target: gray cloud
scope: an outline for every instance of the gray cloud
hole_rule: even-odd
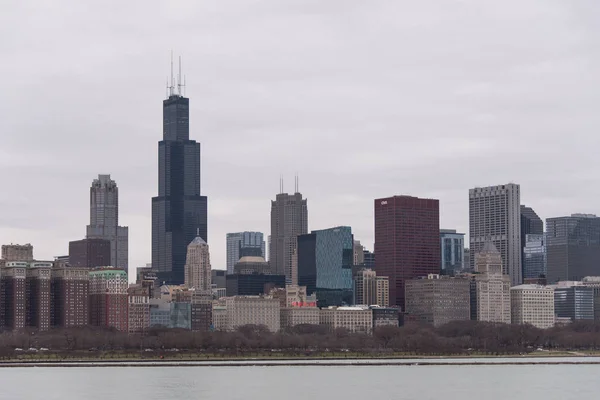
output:
[[[191,136],[202,143],[203,193],[209,196],[209,240],[214,267],[224,268],[225,232],[257,229],[269,234],[269,201],[277,191],[279,174],[286,175],[286,188],[292,190],[293,174],[299,173],[301,191],[308,197],[310,229],[350,224],[359,240],[373,247],[373,198],[397,193],[440,198],[443,227],[468,230],[467,191],[470,187],[514,181],[522,185],[522,200],[545,218],[575,212],[597,212],[599,157],[598,74],[600,5],[590,0],[427,1],[369,0],[309,0],[152,1],[26,1],[3,5],[0,21],[0,73],[3,78],[0,113],[0,171],[3,183],[0,193],[0,238],[1,242],[32,242],[40,259],[67,252],[67,241],[83,237],[88,218],[88,187],[97,173],[111,173],[121,189],[121,223],[130,226],[130,264],[135,267],[150,261],[150,198],[157,193],[157,142],[161,137],[161,107],[171,48],[183,54],[192,109]]]

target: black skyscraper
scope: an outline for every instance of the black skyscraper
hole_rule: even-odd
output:
[[[189,139],[189,99],[179,94],[175,94],[172,85],[168,99],[163,101],[163,138],[159,143],[158,196],[152,199],[152,268],[156,270],[159,281],[169,284],[183,284],[187,245],[198,235],[207,242],[207,196],[200,196],[200,143]]]

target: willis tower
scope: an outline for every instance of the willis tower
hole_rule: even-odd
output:
[[[167,94],[168,98],[163,101],[163,139],[159,141],[158,178],[158,196],[152,198],[152,269],[156,272],[160,283],[173,284],[183,284],[187,247],[198,235],[207,242],[207,196],[201,196],[200,185],[200,143],[189,139],[189,99],[182,95],[181,90],[184,86],[181,82],[181,59],[180,63],[176,94],[173,76],[173,65],[171,61],[171,80]]]

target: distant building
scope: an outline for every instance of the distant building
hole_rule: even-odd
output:
[[[371,269],[375,269],[375,255],[374,253],[367,250],[363,250],[363,267]]]
[[[55,265],[51,273],[52,309],[52,326],[62,328],[68,328],[88,325],[90,321],[89,304],[89,269],[85,268],[70,267],[63,264]]]
[[[525,248],[527,244],[527,235],[544,235],[544,225],[542,220],[532,208],[524,205],[520,206],[521,245],[522,255],[523,279],[532,277],[530,276],[525,276],[526,272],[525,270],[526,266],[525,257]]]
[[[69,266],[74,267],[93,268],[105,266],[112,266],[111,251],[111,242],[106,239],[83,239],[81,240],[69,242]]]
[[[150,326],[150,297],[148,287],[139,286],[128,287],[128,332],[131,334],[144,334]]]
[[[381,307],[370,307],[372,312],[373,320],[373,328],[375,331],[378,327],[387,326],[399,326],[399,308]]]
[[[422,276],[439,273],[441,264],[439,214],[439,200],[418,198],[409,196],[396,196],[386,198],[376,199],[374,203],[375,215],[375,249],[376,261],[375,269],[380,276],[389,276],[390,288],[390,305],[405,307],[405,298],[404,287],[406,281]]]
[[[9,261],[33,261],[33,247],[30,243],[23,245],[16,244],[4,245],[3,244],[1,249],[2,253],[2,259]]]
[[[283,288],[286,284],[286,279],[284,275],[260,274],[234,274],[226,276],[226,290],[227,296],[256,296],[264,294],[268,294],[271,289],[278,287]]]
[[[355,274],[353,279],[354,281],[353,291],[354,295],[354,304],[361,305],[378,305],[384,307],[389,307],[389,278],[384,276],[378,276],[374,270],[368,269],[362,269]]]
[[[542,277],[546,277],[547,272],[546,267],[546,261],[547,257],[546,252],[546,240],[544,234],[527,234],[525,240],[525,246],[523,250],[523,273],[524,281],[530,279],[534,279]]]
[[[298,237],[298,285],[306,286],[308,295],[316,294],[318,307],[339,306],[352,303],[353,236],[350,227],[342,226],[328,229],[312,231],[311,234],[302,235]]]
[[[452,275],[456,272],[463,270],[464,252],[464,233],[459,233],[455,230],[445,229],[440,229],[441,251],[441,273],[445,275]]]
[[[556,318],[569,319],[573,321],[578,320],[595,320],[594,309],[594,287],[585,286],[580,282],[573,282],[565,281],[555,285],[551,285],[554,289],[554,303]]]
[[[266,297],[258,296],[234,296],[224,298],[227,318],[226,326],[226,330],[230,331],[234,331],[245,325],[262,325],[272,332],[278,332],[280,329],[280,304],[278,300]]]
[[[529,324],[541,329],[546,329],[554,326],[555,320],[554,297],[554,291],[551,287],[536,285],[518,285],[510,288],[511,302],[511,320],[513,324]]]
[[[233,274],[233,266],[244,256],[253,256],[265,258],[266,257],[264,236],[262,232],[246,232],[228,233],[226,236],[226,252],[227,274]]]
[[[200,237],[198,236],[188,245],[185,268],[185,285],[189,288],[194,288],[198,290],[205,291],[211,290],[211,269],[209,247],[205,241]]]
[[[27,315],[26,308],[27,301],[26,290],[26,271],[28,267],[28,262],[24,261],[7,261],[0,271],[0,328],[8,330],[17,330],[25,327]]]
[[[512,285],[518,285],[522,283],[522,267],[521,258],[522,254],[521,233],[520,185],[510,183],[509,184],[469,189],[469,221],[470,243],[469,247],[472,254],[480,253],[487,242],[491,241],[500,253],[505,274],[510,275]],[[471,265],[474,266],[475,260],[471,257]]]
[[[26,273],[26,326],[34,328],[42,331],[51,329],[51,318],[52,308],[51,301],[52,297],[51,286],[51,275],[53,262],[34,261],[29,263]]]
[[[212,300],[213,296],[212,291],[192,290],[191,305],[191,327],[192,331],[209,331],[212,326]]]
[[[593,288],[594,296],[594,320],[600,320],[600,276],[590,276],[582,278],[582,283],[584,286]]]
[[[90,223],[87,227],[86,239],[107,239],[110,243],[111,260],[109,264],[103,264],[123,269],[127,272],[128,266],[128,227],[119,226],[119,217],[118,188],[116,182],[110,178],[110,175],[99,175],[98,179],[94,179],[90,188]]]
[[[302,194],[297,192],[293,194],[282,193],[276,194],[276,200],[271,202],[271,232],[269,250],[270,254],[269,261],[273,269],[276,274],[286,276],[286,283],[291,284],[299,284],[292,279],[298,275],[293,266],[293,257],[296,251],[297,243],[297,237],[308,233],[308,221],[307,200],[302,198]]]
[[[507,323],[511,323],[511,300],[510,295],[511,279],[504,271],[501,254],[492,243],[488,241],[483,247],[479,253],[475,254],[475,271],[479,273],[475,275],[473,283],[474,289],[471,306],[475,307],[477,320],[489,322]]]
[[[281,329],[290,328],[299,325],[318,325],[320,322],[320,312],[319,308],[315,307],[287,307],[281,309]]]
[[[241,274],[245,275],[254,274],[268,274],[266,275],[274,274],[273,270],[269,264],[263,257],[255,256],[244,256],[234,265],[233,274]]]
[[[573,214],[568,217],[549,218],[546,220],[547,272],[548,283],[554,283],[560,281],[578,281],[587,276],[593,276],[600,275],[600,218],[592,214]]]
[[[320,324],[328,327],[332,330],[342,328],[354,333],[363,333],[368,334],[372,332],[373,326],[373,314],[371,309],[367,307],[345,307],[334,307],[322,308],[320,311]]]
[[[357,240],[354,241],[353,250],[353,265],[356,266],[364,266],[364,253],[365,249],[363,245],[361,245],[361,242]]]
[[[128,284],[127,273],[121,269],[107,267],[94,269],[89,272],[90,280],[89,288],[90,298],[90,325],[95,326],[108,327],[112,327],[124,332],[128,332]]]
[[[213,287],[220,288],[225,288],[226,286],[226,271],[224,270],[211,269],[211,283]]]
[[[431,274],[424,278],[411,280],[406,282],[405,290],[406,296],[406,314],[413,316],[419,321],[430,324],[436,327],[455,321],[465,321],[470,319],[470,282],[466,279]]]

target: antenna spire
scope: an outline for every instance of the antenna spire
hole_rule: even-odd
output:
[[[182,72],[181,74],[182,67],[181,56],[179,56],[179,71],[177,77],[178,95],[182,96]]]
[[[169,96],[172,96],[174,93],[174,77],[173,58],[173,50],[171,50],[171,70],[169,91]]]

